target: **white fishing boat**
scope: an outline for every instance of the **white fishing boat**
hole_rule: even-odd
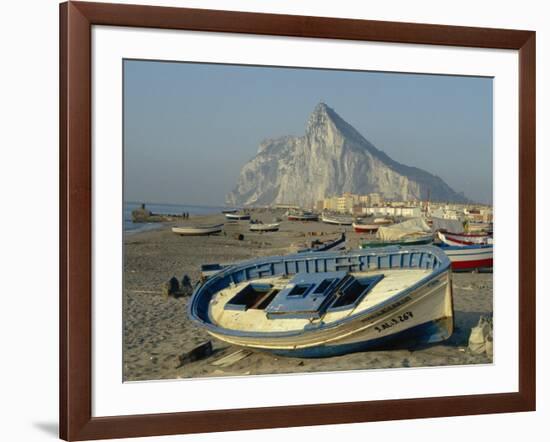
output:
[[[492,268],[493,266],[493,247],[492,240],[487,244],[473,244],[467,245],[459,243],[455,243],[451,240],[447,240],[447,235],[437,232],[437,235],[441,242],[438,246],[444,251],[451,261],[452,269],[455,270],[470,270]]]
[[[278,231],[281,224],[277,223],[266,224],[260,223],[253,223],[255,224],[250,224],[249,229],[250,231],[259,232],[271,232]]]
[[[172,227],[172,232],[183,236],[198,236],[215,234],[221,232],[224,224],[206,225],[198,225],[180,226]]]
[[[287,213],[287,219],[290,221],[316,221],[318,220],[318,216],[316,213],[305,211],[292,211]]]
[[[239,221],[240,220],[250,220],[252,216],[248,213],[240,212],[236,213],[232,212],[233,213],[225,213],[225,216],[227,220]]]
[[[283,356],[304,357],[326,357],[394,345],[408,347],[445,340],[453,333],[453,308],[451,282],[450,261],[440,248],[427,246],[421,247],[373,249],[339,253],[335,252],[304,253],[286,256],[265,257],[221,268],[196,289],[189,304],[189,315],[194,322],[216,338],[234,345],[272,352]]]
[[[346,226],[348,225],[352,225],[353,221],[351,217],[339,216],[331,216],[326,214],[322,214],[321,219],[321,221],[328,224],[337,225],[342,225]]]
[[[446,243],[450,245],[476,245],[489,244],[493,241],[490,235],[486,233],[473,234],[471,233],[457,233],[443,232],[439,231],[438,235],[441,241]]]

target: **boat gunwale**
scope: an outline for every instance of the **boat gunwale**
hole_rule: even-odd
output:
[[[355,250],[351,252],[319,252],[315,254],[298,254],[268,257],[259,264],[257,258],[226,267],[203,283],[196,287],[188,306],[188,315],[192,321],[199,324],[207,330],[219,335],[253,338],[283,338],[297,336],[306,333],[314,333],[344,326],[362,317],[368,316],[378,310],[400,301],[445,273],[451,271],[451,262],[449,257],[439,248],[432,246],[416,246],[408,247],[392,246],[388,247],[375,249]],[[439,260],[439,269],[432,268],[430,273],[412,285],[398,292],[382,302],[364,310],[346,317],[327,323],[321,322],[318,326],[304,329],[265,332],[228,329],[202,319],[200,314],[196,311],[201,292],[206,290],[218,280],[234,272],[243,271],[248,268],[257,268],[258,266],[286,260],[298,259],[303,260],[319,260],[325,258],[335,258],[352,255],[356,256],[377,255],[381,253],[392,254],[426,253],[426,251]],[[391,267],[395,269],[404,267]],[[251,278],[247,281],[258,278]]]

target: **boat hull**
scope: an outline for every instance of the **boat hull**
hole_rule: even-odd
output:
[[[249,230],[253,232],[274,232],[279,230],[280,225],[278,224],[254,224],[250,225]]]
[[[343,233],[340,238],[334,240],[319,244],[310,248],[299,250],[298,249],[298,253],[319,252],[334,251],[341,250],[345,249],[346,243],[346,237]]]
[[[451,279],[449,271],[446,274],[409,294],[404,300],[374,311],[367,315],[361,315],[344,327],[337,327],[332,329],[306,333],[299,337],[257,338],[242,336],[226,335],[209,331],[212,336],[231,344],[269,352],[283,356],[307,358],[317,358],[334,356],[392,345],[407,348],[444,341],[451,336],[454,327]]]
[[[270,352],[286,356],[307,357],[327,357],[376,347],[393,341],[401,345],[414,345],[438,342],[449,338],[453,331],[453,306],[450,261],[441,250],[435,247],[411,247],[405,248],[392,247],[377,250],[355,251],[344,253],[309,253],[255,260],[228,267],[215,274],[196,290],[189,305],[189,316],[215,338],[234,345]],[[210,299],[218,292],[234,285],[277,276],[288,277],[299,274],[335,272],[344,270],[348,272],[397,272],[417,269],[430,272],[416,282],[401,289],[368,308],[356,311],[352,309],[349,313],[335,320],[312,322],[294,329],[275,331],[262,331],[242,327],[232,328],[221,327],[217,323],[221,309],[211,313]],[[216,310],[223,304],[214,303]]]
[[[323,223],[335,225],[349,226],[353,224],[352,220],[335,218],[328,217],[322,216],[321,220]]]
[[[287,219],[290,221],[316,221],[318,220],[318,216],[314,215],[308,216],[292,215],[288,215]]]
[[[450,260],[452,270],[461,271],[473,270],[483,268],[493,268],[493,247],[490,245],[468,246],[455,246],[441,245],[441,247]]]
[[[373,233],[377,232],[380,226],[381,225],[375,224],[359,224],[353,223],[352,225],[355,232],[360,233]]]
[[[415,239],[402,240],[390,241],[372,241],[366,242],[361,244],[361,248],[373,248],[389,246],[404,246],[421,245],[425,245],[429,244],[433,242],[433,237],[430,235],[426,236]]]
[[[302,349],[284,350],[273,350],[272,353],[280,356],[302,358],[322,358],[339,356],[351,353],[380,349],[387,349],[392,347],[399,348],[412,348],[419,345],[435,343],[447,339],[452,334],[453,326],[452,318],[447,318],[437,321],[432,321],[422,324],[417,325],[408,329],[391,335],[378,338],[367,339],[362,341],[347,343],[338,343],[331,345],[322,345],[314,347]]]
[[[235,221],[244,220],[249,220],[251,219],[251,215],[247,214],[239,214],[229,213],[225,213],[225,215],[226,219],[231,220],[237,220]]]
[[[489,239],[489,234],[460,234],[448,233],[442,232],[441,234],[449,241],[457,245],[474,245],[487,244]]]
[[[183,236],[205,236],[213,234],[216,234],[221,232],[223,228],[223,224],[218,225],[206,227],[173,227],[172,230],[173,233]]]

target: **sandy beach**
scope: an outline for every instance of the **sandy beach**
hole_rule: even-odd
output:
[[[181,237],[170,232],[171,224],[165,224],[154,230],[125,235],[124,299],[124,381],[197,377],[331,371],[492,363],[491,358],[474,354],[468,350],[468,340],[471,329],[476,325],[481,315],[491,315],[493,306],[492,273],[453,273],[453,284],[455,319],[455,331],[452,337],[444,343],[422,348],[363,352],[322,359],[283,358],[260,352],[244,352],[245,357],[231,364],[216,364],[221,358],[240,350],[212,338],[188,319],[186,311],[189,297],[167,298],[162,295],[162,285],[174,275],[180,280],[186,273],[195,285],[199,277],[201,263],[228,263],[261,256],[291,253],[310,244],[315,239],[325,240],[338,237],[341,231],[346,231],[348,249],[356,247],[365,235],[354,233],[350,227],[333,226],[318,222],[293,222],[284,220],[279,232],[253,233],[248,230],[249,222],[226,223],[222,234],[205,237]],[[208,340],[212,341],[214,352],[208,358],[178,366],[180,355]],[[190,216],[189,223],[212,223],[225,221],[223,215]],[[283,216],[267,210],[255,210],[251,218],[272,222],[273,216]],[[238,234],[244,235],[244,239],[238,240]]]

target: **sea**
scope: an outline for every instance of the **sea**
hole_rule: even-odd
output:
[[[180,204],[169,204],[145,203],[147,209],[156,214],[172,215],[179,214],[186,212],[192,215],[204,215],[220,213],[223,210],[227,209],[227,207],[211,206],[204,206]],[[131,214],[133,210],[137,209],[141,206],[141,202],[124,202],[124,231],[130,233],[156,229],[162,227],[163,223],[133,223]]]

